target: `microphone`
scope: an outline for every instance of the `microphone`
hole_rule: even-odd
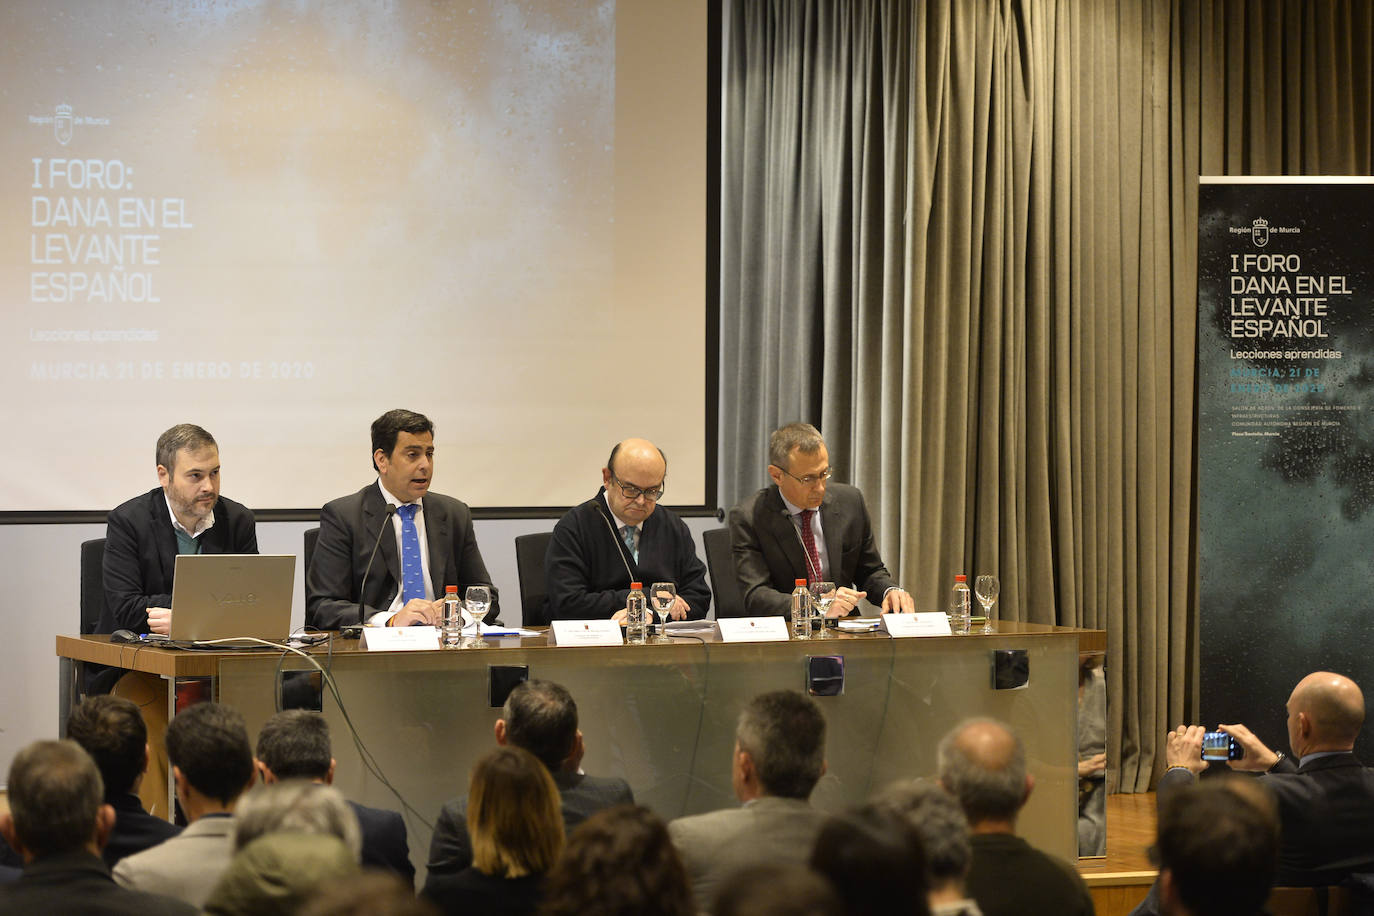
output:
[[[365,586],[370,569],[380,544],[383,533],[391,527],[391,519],[396,511],[396,507],[387,502],[383,525],[379,527],[369,559],[365,568],[359,590],[358,611],[359,625],[366,625],[364,618],[364,600]]]

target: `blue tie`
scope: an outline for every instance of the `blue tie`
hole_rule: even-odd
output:
[[[423,567],[417,530],[414,520],[415,514],[419,507],[415,504],[400,505],[397,510],[402,520],[402,566],[403,588],[402,599],[404,603],[416,598],[423,599],[425,594]]]
[[[621,534],[626,546],[635,562],[637,563],[638,559],[637,544],[637,536],[638,532],[636,527],[627,525],[621,529]]]

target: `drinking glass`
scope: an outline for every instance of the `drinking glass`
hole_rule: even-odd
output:
[[[672,640],[666,636],[664,627],[671,618],[670,613],[676,601],[677,595],[674,582],[656,582],[651,584],[650,597],[650,605],[658,616],[658,629],[655,635],[647,641],[654,644],[671,644]]]
[[[812,596],[812,605],[819,619],[820,627],[819,631],[815,634],[815,638],[829,638],[834,634],[828,633],[827,626],[829,620],[827,613],[836,598],[837,592],[835,583],[827,581],[813,581],[807,584]]]
[[[487,586],[476,585],[467,587],[463,608],[464,623],[473,625],[473,635],[471,640],[463,648],[485,648],[487,644],[481,634],[481,621],[485,618],[491,603],[491,595],[490,590]]]
[[[984,622],[981,633],[995,633],[996,629],[993,623],[992,608],[998,598],[1000,587],[998,577],[994,575],[984,574],[977,576],[975,583],[975,595],[983,608]]]

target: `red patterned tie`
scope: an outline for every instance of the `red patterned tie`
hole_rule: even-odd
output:
[[[815,510],[803,509],[800,513],[800,525],[801,535],[808,558],[808,564],[807,577],[809,582],[821,581],[821,568],[814,537],[811,520]]]

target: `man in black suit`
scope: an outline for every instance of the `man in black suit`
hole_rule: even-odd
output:
[[[830,581],[837,585],[836,597],[828,612],[830,616],[843,617],[855,611],[860,600],[868,596],[886,612],[912,613],[915,607],[910,595],[893,581],[875,546],[868,512],[861,493],[852,486],[828,483],[832,474],[825,442],[813,425],[793,422],[771,434],[768,473],[774,484],[729,511],[729,523],[734,561],[747,616],[788,615],[795,580]]]
[[[1361,690],[1353,680],[1333,672],[1315,672],[1300,680],[1286,703],[1288,738],[1293,757],[1271,750],[1243,724],[1218,725],[1244,749],[1244,757],[1227,763],[1234,770],[1264,773],[1260,780],[1277,798],[1281,827],[1281,843],[1277,884],[1284,886],[1315,886],[1337,884],[1351,874],[1374,873],[1374,771],[1364,766],[1352,751],[1364,719],[1365,704]],[[1193,724],[1170,732],[1166,737],[1166,771],[1158,786],[1160,802],[1177,786],[1190,784],[1207,765],[1201,758],[1204,727]]]
[[[326,785],[333,785],[336,762],[332,755],[328,724],[320,712],[296,709],[275,713],[263,726],[257,738],[255,763],[264,784],[272,784],[284,779],[303,779]],[[361,865],[393,871],[413,885],[415,870],[410,860],[406,826],[399,812],[367,807],[349,800],[349,805],[358,819],[362,836]]]
[[[114,810],[102,803],[103,787],[96,765],[82,748],[72,741],[39,741],[18,752],[10,766],[7,785],[10,814],[0,815],[0,832],[26,861],[20,880],[0,886],[0,913],[94,913],[145,916],[178,916],[197,913],[197,909],[178,900],[117,887],[99,853],[116,820]]]
[[[106,634],[122,628],[141,633],[169,634],[171,618],[171,597],[175,558],[179,554],[219,553],[254,554],[258,552],[253,513],[241,504],[220,496],[220,459],[216,442],[206,430],[192,424],[180,424],[167,430],[158,439],[156,450],[157,474],[160,486],[115,508],[108,515],[103,567],[104,605],[97,631]]]
[[[634,798],[628,783],[618,778],[592,777],[581,772],[580,767],[585,751],[583,736],[579,729],[576,703],[566,689],[553,682],[535,679],[519,683],[510,693],[495,727],[497,745],[513,745],[531,753],[549,769],[559,790],[563,821],[568,833],[594,813],[619,804],[634,804]],[[467,798],[463,797],[444,803],[435,825],[427,867],[429,875],[455,874],[472,864],[473,853],[466,826]]]
[[[690,530],[674,512],[657,504],[665,489],[667,463],[662,451],[645,439],[629,439],[616,445],[601,473],[603,486],[596,496],[566,513],[554,528],[545,563],[550,619],[623,618],[631,581],[640,581],[647,592],[653,582],[667,581],[676,584],[676,601],[669,615],[674,619],[701,619],[707,615],[711,598],[704,565],[698,557]]]
[[[379,478],[354,494],[331,501],[321,509],[319,535],[306,578],[306,624],[325,631],[358,624],[377,626],[439,625],[446,585],[456,585],[461,597],[472,584],[491,587],[492,603],[485,620],[495,622],[499,611],[496,593],[475,540],[470,509],[459,500],[429,491],[434,467],[433,423],[423,415],[399,408],[384,414],[371,424],[372,461]]]

